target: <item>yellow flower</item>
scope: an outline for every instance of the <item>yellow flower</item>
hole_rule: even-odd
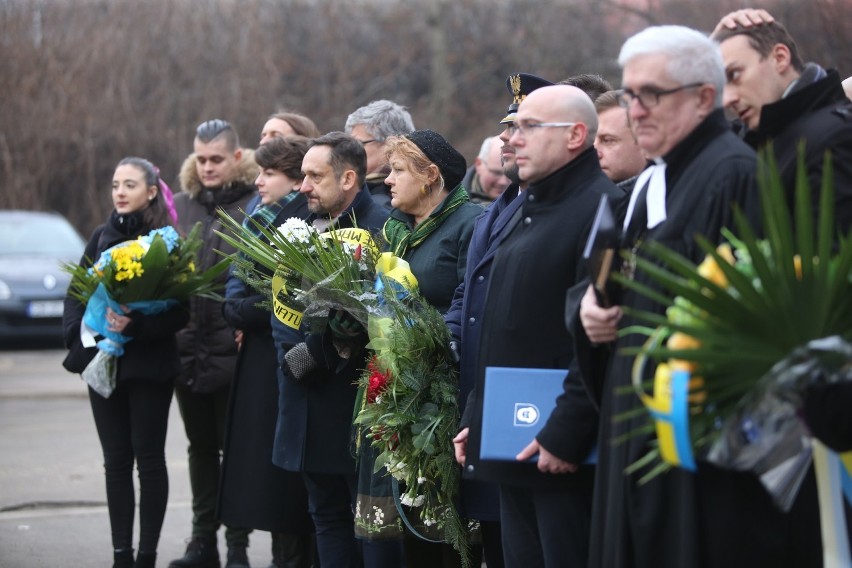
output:
[[[724,273],[718,265],[714,257],[707,255],[704,261],[698,266],[697,270],[698,274],[723,288],[727,286],[728,282]],[[733,264],[735,260],[730,245],[726,243],[717,247],[717,253],[730,264]]]
[[[668,340],[666,345],[668,349],[679,350],[695,349],[701,346],[700,342],[691,336],[680,332],[675,332]],[[697,366],[694,362],[678,359],[673,359],[669,360],[670,367],[674,370],[676,369],[685,370],[691,373],[695,371]]]
[[[797,254],[794,256],[793,261],[794,268],[797,279],[801,281],[803,276],[802,267],[802,261],[801,256]]]
[[[196,272],[196,268],[194,262],[190,261],[188,265],[188,269],[192,272]]]

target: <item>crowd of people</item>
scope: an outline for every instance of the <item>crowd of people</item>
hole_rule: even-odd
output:
[[[695,473],[676,468],[643,484],[644,469],[624,471],[653,444],[650,432],[613,444],[638,425],[616,416],[638,416],[640,400],[620,394],[629,382],[637,336],[617,333],[634,322],[629,310],[661,311],[659,305],[627,289],[602,306],[590,283],[583,251],[600,198],[607,195],[621,228],[622,275],[655,287],[634,264],[644,242],[661,242],[697,264],[705,256],[694,236],[719,242],[737,207],[749,218],[759,220],[758,149],[773,152],[792,203],[798,148],[803,139],[806,172],[812,188],[820,188],[824,152],[833,154],[836,224],[841,235],[848,235],[852,216],[852,104],[837,72],[803,61],[793,37],[766,11],[747,9],[725,15],[711,36],[682,26],[652,26],[629,38],[620,49],[621,89],[587,73],[554,83],[528,73],[513,74],[505,81],[512,99],[469,169],[465,159],[439,132],[416,128],[406,108],[388,100],[377,100],[350,113],[342,131],[322,134],[308,117],[292,112],[272,114],[262,128],[258,149],[243,148],[232,124],[218,118],[199,124],[174,197],[154,166],[142,158],[126,158],[117,165],[112,184],[114,211],[88,242],[83,265],[114,244],[171,224],[184,234],[201,221],[204,241],[196,262],[202,271],[232,252],[217,212],[223,209],[257,236],[296,216],[321,231],[357,227],[385,236],[387,250],[408,261],[425,299],[444,314],[459,361],[460,424],[452,444],[464,477],[457,505],[477,536],[472,562],[490,567],[820,566],[823,558],[814,475],[809,473],[790,512],[778,510],[753,475],[700,464]],[[108,399],[90,390],[91,406],[103,450],[115,567],[153,567],[169,494],[164,450],[169,408],[174,392],[186,431],[193,517],[185,555],[168,563],[170,568],[220,567],[217,534],[223,524],[228,568],[247,567],[251,530],[272,532],[272,567],[375,568],[462,566],[462,558],[450,545],[422,540],[400,514],[385,469],[376,470],[369,442],[353,453],[356,381],[366,365],[366,331],[344,312],[331,312],[325,331],[296,328],[262,304],[268,299],[231,272],[223,282],[225,302],[199,297],[152,316],[129,310],[105,312],[111,330],[133,338],[117,363],[117,387]],[[488,367],[564,369],[564,389],[542,427],[512,461],[480,460],[485,372]],[[852,390],[841,385],[816,397],[805,414],[813,431],[836,450],[852,449],[848,411]],[[85,306],[69,296],[64,319],[68,371],[82,373],[97,351],[81,342],[80,326]],[[139,471],[139,541],[135,552],[133,463]]]

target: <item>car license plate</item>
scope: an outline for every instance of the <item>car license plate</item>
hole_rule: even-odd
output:
[[[62,317],[64,306],[64,302],[60,300],[56,300],[54,301],[33,301],[28,306],[28,315],[33,318],[41,318]]]

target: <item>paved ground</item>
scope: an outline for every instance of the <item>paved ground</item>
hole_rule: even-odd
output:
[[[0,568],[44,568],[111,567],[112,555],[100,449],[84,385],[80,379],[60,368],[64,351],[53,349],[14,350],[0,349]],[[170,477],[170,498],[160,544],[158,566],[165,567],[169,560],[182,555],[190,530],[191,514],[185,438],[179,412],[173,403],[167,443],[167,459]],[[255,568],[268,566],[270,559],[270,539],[268,533],[256,532],[251,536],[250,561]],[[220,554],[224,555],[226,550],[220,533]]]

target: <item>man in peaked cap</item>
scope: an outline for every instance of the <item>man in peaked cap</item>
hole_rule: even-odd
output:
[[[459,347],[460,365],[460,410],[464,412],[467,399],[475,384],[481,326],[470,323],[480,321],[483,314],[485,297],[497,243],[505,236],[506,228],[522,203],[521,195],[527,184],[519,178],[514,148],[508,144],[510,127],[521,101],[535,89],[553,84],[544,79],[524,73],[508,76],[506,84],[512,98],[505,117],[498,123],[505,128],[498,138],[502,144],[501,157],[503,172],[512,182],[476,221],[469,249],[465,278],[456,290],[452,305],[445,318]],[[498,485],[473,479],[462,479],[461,503],[464,515],[481,521],[485,559],[488,566],[503,567]],[[468,427],[464,425],[456,440],[456,453],[460,464],[473,467],[478,461],[478,452],[465,458]]]

